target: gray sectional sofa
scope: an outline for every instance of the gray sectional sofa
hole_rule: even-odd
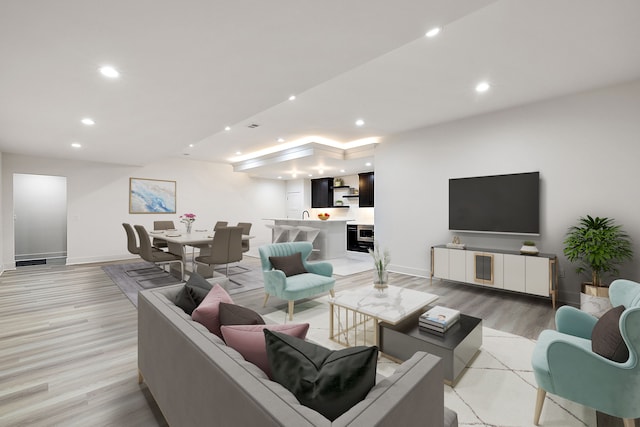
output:
[[[365,399],[332,422],[312,409],[302,406],[290,392],[279,384],[270,380],[258,367],[244,360],[242,356],[172,303],[183,284],[140,292],[139,296],[138,361],[140,380],[146,384],[169,424],[174,427],[189,426],[391,426],[457,426],[457,414],[444,407],[443,384],[443,365],[438,357],[424,353],[417,353],[399,367],[394,375],[378,382]]]

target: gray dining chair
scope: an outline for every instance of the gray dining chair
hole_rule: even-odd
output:
[[[134,255],[140,256],[140,249],[137,240],[136,234],[133,228],[130,224],[126,223],[122,223],[123,227],[125,230],[127,238],[127,248],[130,253]],[[132,275],[128,273],[135,273],[143,274],[138,272],[155,270],[157,267],[149,267],[133,269],[126,270],[125,273],[130,276]],[[159,249],[151,248],[155,251],[159,251]]]
[[[220,230],[218,229],[224,228],[228,226],[228,222],[226,221],[217,221],[215,225],[214,226],[214,232]]]
[[[184,275],[185,265],[182,256],[171,253],[157,250],[155,252],[152,247],[149,235],[143,225],[135,225],[134,227],[138,234],[140,245],[140,256],[145,260],[160,266],[169,265],[176,262],[180,264],[181,274],[181,280],[184,280]]]
[[[195,260],[196,263],[203,264],[214,267],[216,265],[226,265],[225,275],[229,277],[229,264],[235,262],[242,260],[243,253],[242,250],[242,227],[224,227],[217,230],[214,235],[210,248],[210,254],[196,257]]]
[[[242,234],[245,235],[249,235],[252,225],[252,223],[243,222],[239,222],[236,226],[242,228]],[[246,240],[242,240],[242,252],[246,252],[250,250],[250,241],[251,240],[247,239]]]
[[[163,220],[159,221],[154,221],[154,231],[162,230],[166,230],[175,229],[175,225],[173,221],[169,220]],[[161,248],[166,248],[169,246],[165,240],[161,239],[154,238],[152,245],[156,248],[163,249]]]

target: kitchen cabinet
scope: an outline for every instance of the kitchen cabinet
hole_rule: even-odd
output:
[[[311,208],[328,208],[333,207],[334,199],[334,193],[333,178],[320,178],[311,180]]]
[[[365,173],[359,173],[359,207],[374,207],[374,172],[369,172]]]

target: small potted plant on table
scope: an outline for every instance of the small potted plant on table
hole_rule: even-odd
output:
[[[564,254],[570,262],[578,262],[577,273],[589,272],[591,276],[591,282],[583,283],[581,297],[581,309],[589,311],[596,316],[611,307],[608,297],[608,287],[602,284],[602,273],[618,274],[618,266],[633,257],[633,252],[629,235],[624,231],[620,225],[616,225],[613,219],[609,218],[592,217],[588,215],[580,218],[578,224],[569,228],[564,244]],[[594,306],[599,308],[590,309],[586,306]]]
[[[388,276],[387,267],[390,261],[390,256],[388,250],[381,251],[378,242],[374,242],[374,248],[368,250],[374,261],[374,265],[376,270],[374,273],[374,288],[377,289],[383,296],[385,290],[388,286]]]

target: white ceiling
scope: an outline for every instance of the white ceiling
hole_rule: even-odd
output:
[[[101,2],[82,0],[1,0],[0,5],[0,152],[138,165],[173,156],[228,163],[238,150],[245,154],[277,145],[276,139],[319,141],[324,138],[343,143],[376,136],[382,144],[390,134],[567,94],[640,78],[640,49],[634,47],[640,38],[640,2],[636,0],[544,0],[540,1],[440,0],[276,0],[216,1],[116,0]],[[289,178],[291,173],[337,175],[365,170],[364,162],[373,160],[372,150],[349,150],[312,145],[265,157],[251,169],[236,167],[257,176]],[[116,66],[123,75],[117,80],[106,80],[96,70],[107,63]],[[488,93],[477,94],[473,86],[482,79],[493,85]],[[444,29],[436,38],[424,38],[426,30],[439,25]],[[79,122],[84,117],[92,117],[97,125],[88,128]],[[82,149],[71,149],[71,142],[81,142]],[[366,124],[359,128],[353,123],[361,117]]]

